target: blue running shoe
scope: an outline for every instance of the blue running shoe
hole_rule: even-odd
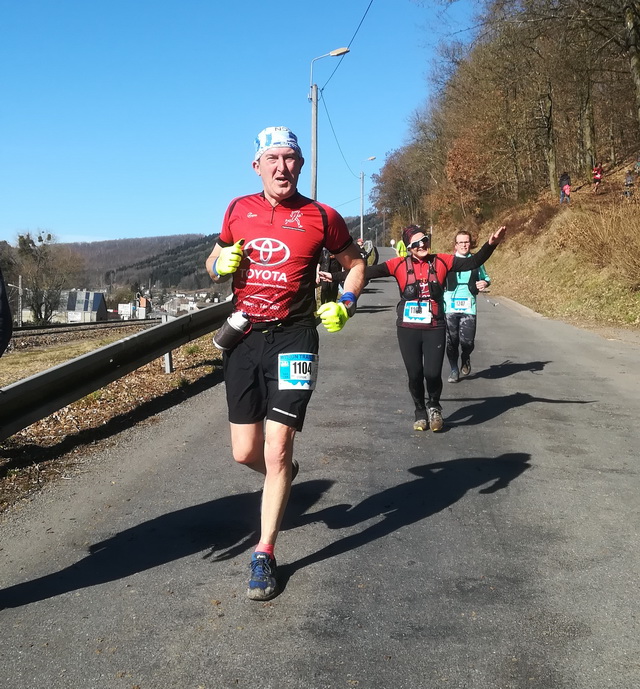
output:
[[[265,601],[270,599],[276,595],[278,590],[276,578],[277,568],[275,558],[263,552],[254,552],[250,563],[251,575],[247,592],[247,597],[253,600]]]

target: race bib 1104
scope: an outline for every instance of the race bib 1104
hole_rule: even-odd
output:
[[[313,390],[317,379],[318,365],[318,355],[311,353],[284,353],[278,355],[278,389],[283,390],[291,389],[304,390]]]

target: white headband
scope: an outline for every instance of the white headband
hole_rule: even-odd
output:
[[[255,140],[255,147],[256,151],[254,160],[258,160],[265,151],[271,148],[290,148],[296,151],[299,156],[302,157],[302,153],[296,136],[292,131],[285,127],[267,127],[258,134]]]

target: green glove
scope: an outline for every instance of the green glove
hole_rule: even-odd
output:
[[[230,274],[236,271],[243,257],[243,252],[242,247],[244,243],[245,239],[240,239],[232,246],[222,248],[220,253],[213,265],[213,270],[219,277]]]
[[[317,311],[322,323],[328,332],[337,332],[341,330],[349,318],[349,314],[344,304],[337,302],[329,302],[322,305]]]

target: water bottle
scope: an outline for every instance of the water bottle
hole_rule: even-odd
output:
[[[214,346],[223,351],[227,351],[233,348],[252,327],[247,314],[241,311],[235,311],[230,315],[222,326],[216,333],[213,338],[213,342]]]

